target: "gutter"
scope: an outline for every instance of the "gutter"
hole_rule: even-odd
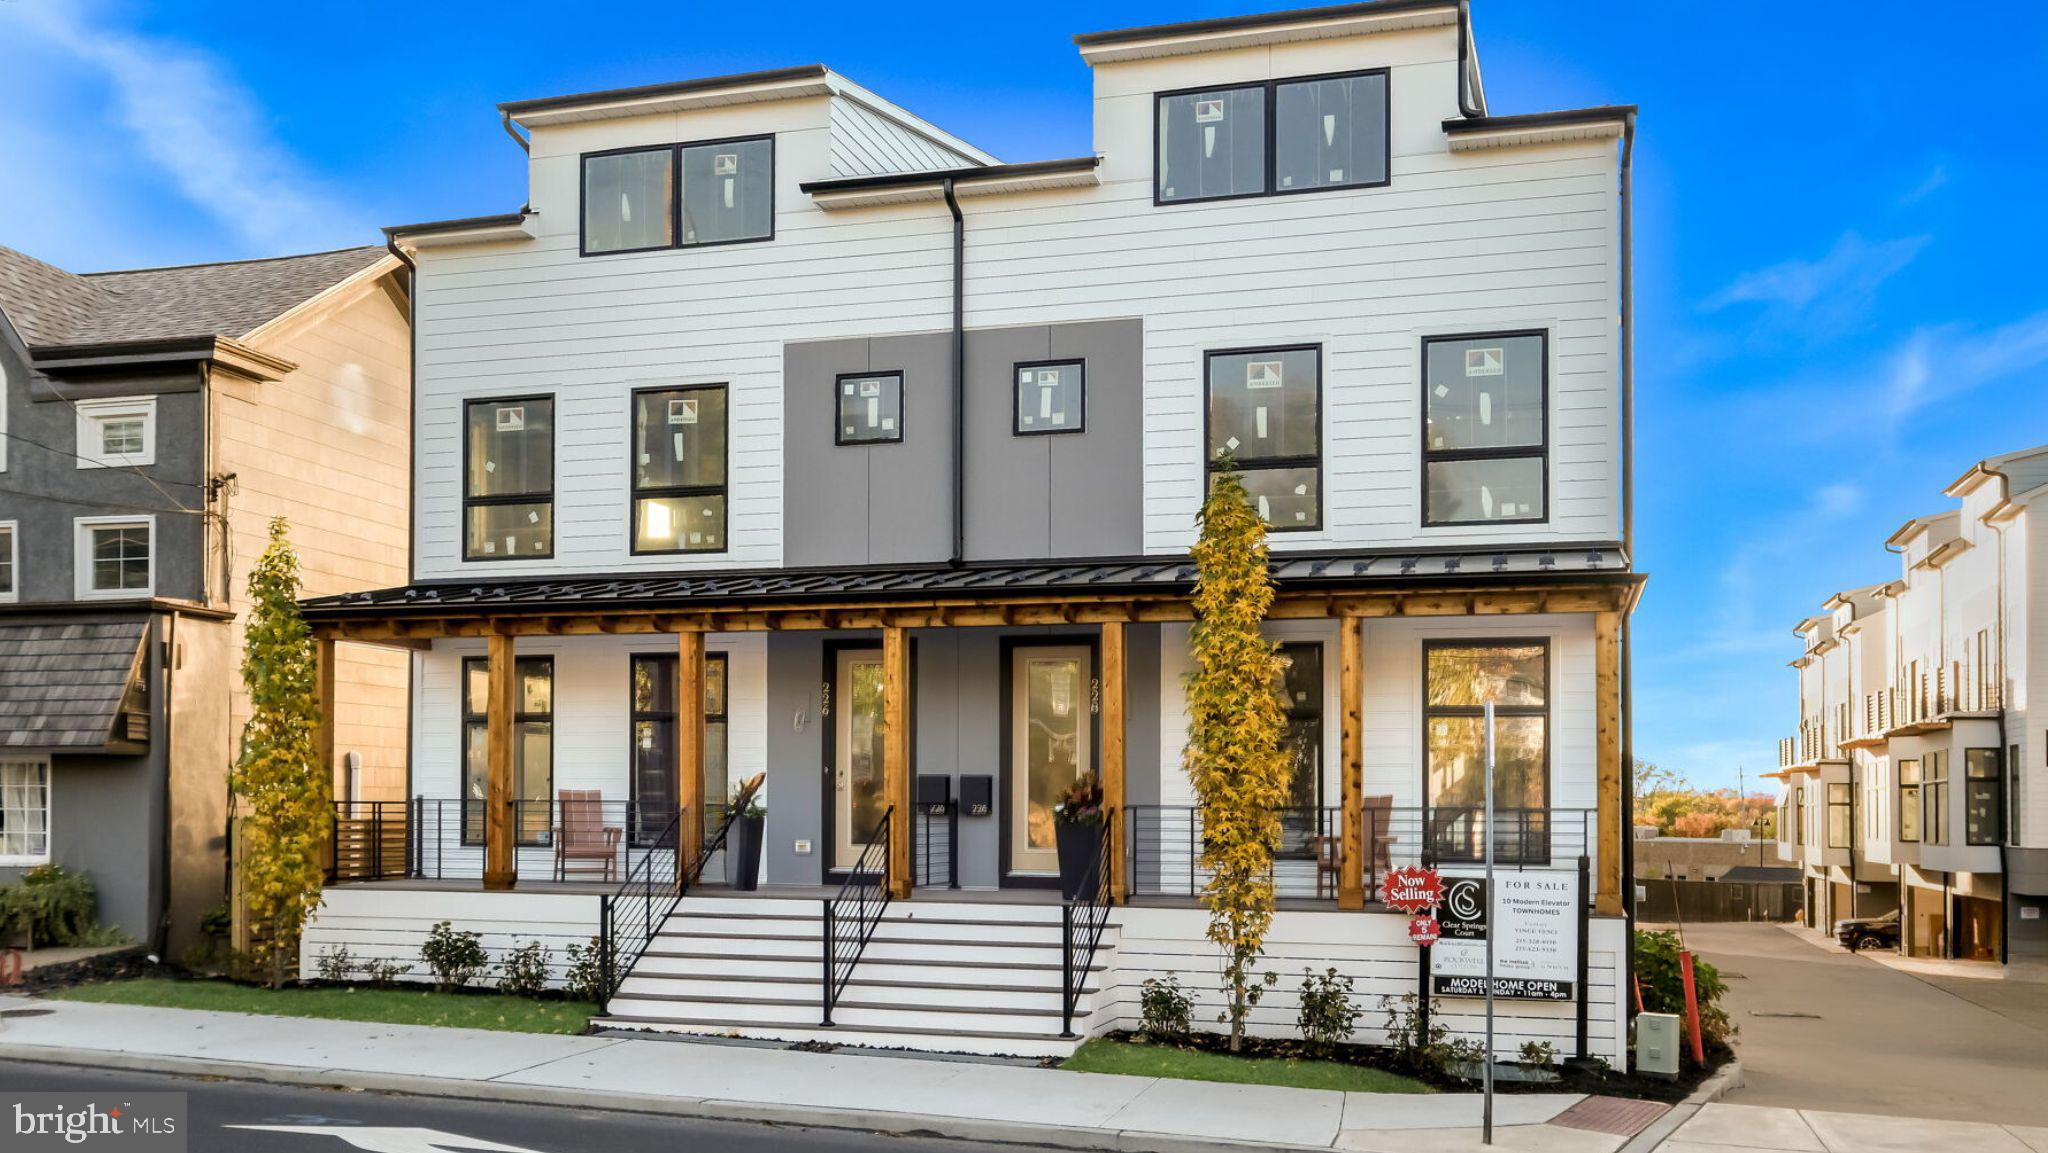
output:
[[[953,479],[951,567],[960,567],[965,561],[965,513],[966,481],[964,457],[966,390],[964,263],[965,230],[964,219],[956,194],[954,177],[948,175],[943,181],[942,192],[953,222],[952,336],[954,367],[954,401],[952,455]]]
[[[398,244],[396,231],[386,229],[387,250],[408,269],[407,295],[408,353],[408,394],[409,420],[416,419],[418,411],[417,354],[417,305],[420,283],[418,265]],[[408,555],[408,584],[417,582],[416,521],[419,504],[417,463],[409,449],[408,470],[408,529],[406,546]]]

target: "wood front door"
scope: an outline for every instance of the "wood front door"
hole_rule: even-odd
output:
[[[882,649],[838,649],[835,658],[834,681],[832,821],[830,868],[835,871],[852,870],[886,810],[883,764],[883,690],[884,670]]]
[[[1094,728],[1091,715],[1092,649],[1085,645],[1021,645],[1012,649],[1008,794],[1005,799],[1008,853],[1006,871],[1011,876],[1050,877],[1058,874],[1053,809],[1072,782],[1094,772]]]

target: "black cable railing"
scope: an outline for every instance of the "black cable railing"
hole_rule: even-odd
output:
[[[893,806],[885,810],[837,895],[823,902],[822,943],[823,982],[822,995],[822,1026],[833,1026],[833,1010],[890,900],[889,881],[889,832],[895,813]]]
[[[619,889],[600,898],[599,945],[601,1012],[672,912],[700,878],[711,859],[723,849],[739,809],[729,809],[713,834],[706,838],[696,857],[685,868],[679,865],[679,839],[683,821],[692,819],[689,809],[679,810],[660,833],[651,838],[637,861],[630,864]]]
[[[1117,815],[1113,808],[1104,811],[1104,820],[1080,894],[1062,902],[1062,1038],[1074,1038],[1073,1023],[1079,999],[1085,990],[1095,954],[1107,922],[1114,895],[1110,864],[1114,858]]]

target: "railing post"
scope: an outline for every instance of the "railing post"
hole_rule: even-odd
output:
[[[1589,1043],[1589,930],[1591,902],[1588,891],[1590,876],[1590,858],[1583,852],[1577,858],[1579,897],[1577,913],[1578,923],[1576,1033],[1576,1057],[1583,1061],[1588,1057]]]
[[[822,1014],[822,1027],[833,1027],[832,1013],[833,1005],[833,960],[835,929],[833,902],[826,898],[823,903],[821,940],[822,944],[822,974],[823,980],[821,988]]]
[[[949,889],[956,890],[960,889],[958,862],[958,830],[959,804],[957,798],[948,801],[948,871]]]
[[[598,1004],[601,1011],[607,1006],[614,984],[612,937],[612,895],[606,894],[600,897],[598,945],[599,951],[598,963],[599,973]]]
[[[1073,990],[1073,902],[1067,901],[1062,903],[1062,1030],[1060,1036],[1064,1038],[1073,1038],[1072,1015],[1074,1001]]]

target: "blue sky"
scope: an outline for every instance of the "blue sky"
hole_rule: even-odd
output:
[[[2047,159],[2030,81],[2048,70],[2048,9],[2016,4],[1959,15],[1924,3],[1673,3],[1476,0],[1479,42],[1492,111],[1506,113],[1616,102],[1638,102],[1638,563],[1653,576],[1636,624],[1637,752],[1715,786],[1772,766],[1776,738],[1794,728],[1791,624],[1834,591],[1897,575],[1881,540],[1909,516],[1945,507],[1939,490],[1979,457],[2048,440]],[[523,158],[496,125],[496,101],[822,61],[1011,161],[1089,152],[1089,77],[1068,39],[1074,32],[1261,10],[1248,3],[1042,3],[1031,6],[783,4],[138,4],[0,0],[0,241],[77,271],[254,256],[374,241],[376,225],[509,210],[522,200]]]

